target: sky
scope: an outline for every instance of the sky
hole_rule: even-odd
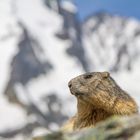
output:
[[[75,2],[78,7],[79,13],[81,20],[82,20],[87,16],[93,13],[101,11],[105,11],[109,13],[120,15],[126,17],[132,17],[137,19],[140,20],[140,0],[75,0]]]

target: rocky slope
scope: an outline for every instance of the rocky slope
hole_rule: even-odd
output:
[[[135,116],[137,115],[133,116],[125,117],[113,117],[103,122],[98,123],[96,127],[94,128],[86,129],[79,131],[75,133],[75,132],[69,134],[69,133],[58,132],[47,134],[43,136],[34,137],[33,140],[70,140],[139,140],[140,136],[140,117],[139,115]]]

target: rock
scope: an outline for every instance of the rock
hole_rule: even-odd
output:
[[[37,137],[32,139],[35,140],[140,140],[140,115],[133,115],[135,116],[125,117],[127,116],[123,117],[117,116],[112,117],[105,121],[98,123],[96,127],[94,128],[83,129],[83,130],[71,133],[56,132],[49,134],[45,136],[43,136]]]

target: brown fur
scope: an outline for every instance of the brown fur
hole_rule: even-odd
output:
[[[138,108],[136,103],[133,98],[129,96],[126,92],[122,90],[110,76],[111,75],[107,72],[94,72],[90,73],[87,73],[79,76],[73,79],[69,82],[69,87],[72,94],[76,96],[77,100],[77,113],[62,129],[65,131],[70,131],[77,130],[88,127],[92,127],[96,125],[96,123],[106,119],[107,118],[113,115],[130,115],[136,113],[138,113]]]

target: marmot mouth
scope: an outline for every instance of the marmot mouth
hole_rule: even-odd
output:
[[[85,93],[76,92],[72,92],[71,90],[72,95],[79,96],[83,96],[84,94]]]
[[[86,95],[84,93],[76,92],[75,95],[80,95],[81,96]]]
[[[77,96],[81,96],[86,95],[84,93],[80,92],[74,92],[71,88],[70,90],[71,94]]]

